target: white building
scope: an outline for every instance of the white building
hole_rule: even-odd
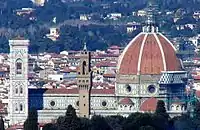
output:
[[[193,18],[198,19],[200,19],[200,11],[195,11],[193,14]]]
[[[137,15],[142,17],[146,15],[147,13],[147,11],[143,10],[138,10]]]
[[[10,63],[11,61],[10,68],[10,82],[9,101],[9,113],[10,123],[11,125],[19,123],[23,123],[26,119],[28,114],[28,50],[29,40],[25,40],[20,38],[21,39],[9,40],[10,50]]]
[[[87,21],[88,20],[92,18],[84,14],[81,14],[80,16],[80,20],[85,21]]]
[[[47,36],[47,37],[53,41],[56,41],[60,35],[59,34],[59,30],[56,28],[50,28],[50,33],[45,35]]]
[[[190,37],[188,40],[192,42],[195,46],[196,47],[199,45],[200,37],[196,36],[194,37]]]
[[[111,13],[107,15],[107,18],[111,19],[116,20],[122,17],[122,14],[120,13]]]
[[[45,2],[45,0],[31,0],[36,4],[34,5],[40,6],[44,6]]]

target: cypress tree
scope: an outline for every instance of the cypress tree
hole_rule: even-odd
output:
[[[61,129],[72,130],[79,130],[81,129],[80,125],[81,125],[80,119],[77,117],[75,109],[71,106],[73,105],[69,105],[66,112],[66,115],[64,116],[59,117],[57,121],[57,126],[59,130]]]
[[[156,109],[155,114],[160,115],[161,115],[167,119],[169,119],[169,116],[166,111],[165,104],[163,100],[158,100]]]
[[[51,123],[47,123],[49,124],[45,124],[43,128],[43,130],[57,130],[55,125]]]
[[[37,110],[35,109],[31,109],[28,114],[28,117],[24,123],[24,130],[38,130],[38,119]]]
[[[156,130],[162,130],[167,128],[168,124],[169,116],[166,110],[164,101],[163,100],[159,100],[157,103],[157,105],[155,113],[152,117],[153,119],[154,128],[156,128]]]
[[[5,130],[3,118],[1,116],[0,123],[0,130]]]
[[[200,129],[200,102],[197,102],[194,109],[194,118],[193,118],[195,125],[196,129]]]
[[[111,130],[111,128],[107,122],[104,117],[98,115],[94,115],[91,119],[91,130]]]

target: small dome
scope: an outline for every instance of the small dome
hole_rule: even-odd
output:
[[[152,97],[153,98],[148,98],[148,99],[144,101],[140,107],[140,111],[155,111],[156,109],[157,104],[158,100],[156,98]]]
[[[123,98],[120,102],[120,104],[127,105],[134,105],[134,104],[130,98]]]

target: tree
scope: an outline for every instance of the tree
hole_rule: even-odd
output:
[[[24,130],[38,130],[38,117],[37,110],[34,108],[32,108],[28,113],[28,117],[24,123]]]
[[[49,124],[45,124],[43,128],[43,130],[57,130],[57,129],[55,125],[51,123],[47,123]]]
[[[159,100],[157,103],[155,114],[164,116],[166,119],[169,119],[169,115],[167,114],[165,106],[165,102],[163,100]]]
[[[174,130],[195,130],[194,127],[195,127],[191,118],[189,115],[190,114],[183,114],[183,115],[175,117],[172,119],[174,123]]]
[[[132,129],[136,130],[138,130],[141,128],[139,127],[146,126],[151,126],[153,125],[152,120],[152,114],[146,113],[134,113],[130,115],[129,116],[125,121],[123,130],[124,129],[125,130],[134,130]]]
[[[105,117],[105,119],[109,125],[112,129],[121,130],[123,129],[123,124],[125,119],[121,116],[109,116]]]
[[[109,126],[104,117],[103,117],[99,115],[94,115],[91,119],[92,129],[90,130],[111,130],[110,126]]]
[[[80,124],[80,119],[77,117],[75,109],[71,106],[73,105],[69,105],[67,109],[66,114],[65,116],[62,116],[58,118],[57,123],[58,130],[66,130],[64,129],[71,130],[80,130],[80,126],[81,122]]]
[[[138,129],[141,130],[155,130],[155,128],[151,126],[142,126]]]
[[[4,36],[0,36],[0,53],[8,53],[9,51],[9,44],[7,38]]]
[[[166,103],[162,100],[159,100],[157,103],[157,105],[155,113],[152,118],[153,120],[153,125],[156,129],[161,130],[166,129],[168,125],[169,116],[166,111],[165,104]]]
[[[5,130],[3,118],[1,116],[0,123],[0,130]]]
[[[161,114],[153,114],[152,117],[152,126],[157,130],[163,130],[167,128],[168,126],[168,119],[164,116]]]
[[[82,129],[80,130],[90,130],[91,128],[91,121],[87,118],[80,118],[81,124],[80,128]]]
[[[194,122],[196,129],[200,129],[200,102],[197,102],[194,109],[194,120],[193,118]]]

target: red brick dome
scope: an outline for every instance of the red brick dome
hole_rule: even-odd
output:
[[[127,75],[131,74],[135,75],[136,74],[160,74],[162,70],[163,71],[177,71],[181,70],[181,66],[180,61],[176,56],[176,51],[172,43],[164,36],[160,33],[143,33],[145,32],[138,34],[128,45],[124,50],[121,56],[120,57],[118,64],[118,73],[123,75]]]

